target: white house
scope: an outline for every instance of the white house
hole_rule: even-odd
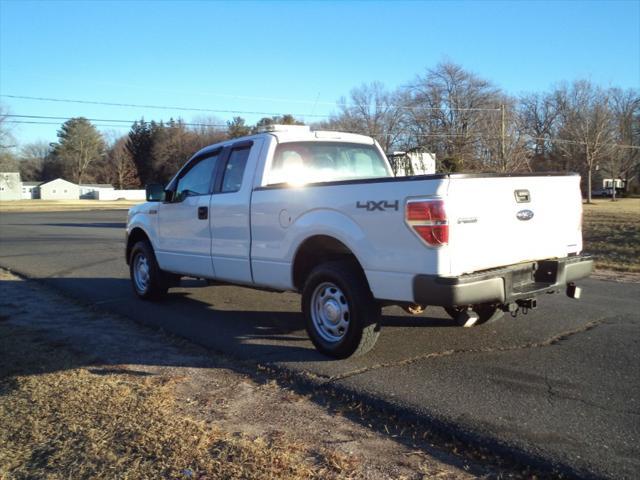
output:
[[[433,174],[436,172],[436,156],[434,153],[420,152],[408,152],[397,151],[387,155],[396,172],[396,176],[418,175]]]
[[[103,192],[109,192],[114,190],[113,186],[109,184],[79,184],[79,198],[84,199],[99,199],[100,195],[99,194]]]
[[[19,200],[22,198],[20,174],[17,172],[2,172],[0,175],[0,201],[11,200]]]
[[[96,192],[97,194],[97,200],[108,201],[121,200],[146,201],[146,191],[141,189],[131,190],[117,190],[113,189],[111,190],[104,190]]]
[[[39,185],[43,182],[22,182],[22,199],[35,199],[39,198]]]
[[[39,186],[40,194],[40,199],[45,200],[78,200],[80,197],[80,190],[78,185],[59,178],[54,180],[44,183]]]

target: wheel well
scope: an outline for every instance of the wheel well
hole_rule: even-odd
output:
[[[151,245],[149,238],[145,232],[140,228],[134,228],[128,236],[127,240],[126,251],[126,261],[129,265],[130,253],[131,255],[131,250],[136,243],[140,241],[147,241]]]
[[[297,290],[301,291],[308,276],[313,269],[320,264],[329,261],[341,260],[353,262],[366,278],[362,267],[355,256],[348,247],[338,240],[332,237],[323,235],[318,235],[306,239],[298,249],[296,253],[293,265],[293,284]]]

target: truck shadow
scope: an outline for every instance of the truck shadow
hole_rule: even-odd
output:
[[[347,369],[367,363],[366,356],[357,359],[335,360],[318,353],[309,340],[305,330],[303,317],[299,310],[299,296],[292,294],[266,293],[238,287],[212,286],[207,289],[214,294],[200,292],[207,285],[203,281],[183,280],[180,288],[171,291],[162,302],[145,302],[133,295],[128,278],[95,278],[49,277],[40,281],[64,294],[98,311],[114,312],[144,325],[185,338],[199,345],[238,359],[265,363],[308,364],[312,367],[325,363],[333,363],[332,368]],[[386,328],[435,327],[454,327],[452,320],[424,316],[407,316],[398,308],[386,308],[381,322],[383,336]],[[55,324],[54,319],[39,319],[40,328],[47,329],[47,323]],[[132,354],[130,358],[119,358],[116,363],[126,363],[136,360],[138,354]],[[228,289],[220,295],[215,292],[217,288]],[[282,305],[277,301],[283,299]]]

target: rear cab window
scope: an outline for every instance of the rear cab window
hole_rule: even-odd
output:
[[[222,193],[230,193],[239,191],[241,187],[244,174],[251,149],[252,144],[246,144],[232,148],[224,169],[220,191]]]
[[[386,161],[375,146],[357,143],[325,142],[294,142],[282,143],[277,145],[267,178],[266,185],[286,184],[301,185],[308,183],[387,177],[392,176]]]

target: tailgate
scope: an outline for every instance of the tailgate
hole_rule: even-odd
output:
[[[535,176],[451,176],[446,201],[447,214],[450,226],[449,247],[452,276],[528,261],[565,257],[571,253],[579,253],[582,248],[581,221],[582,213],[582,202],[580,190],[580,177],[576,175],[548,175]]]

